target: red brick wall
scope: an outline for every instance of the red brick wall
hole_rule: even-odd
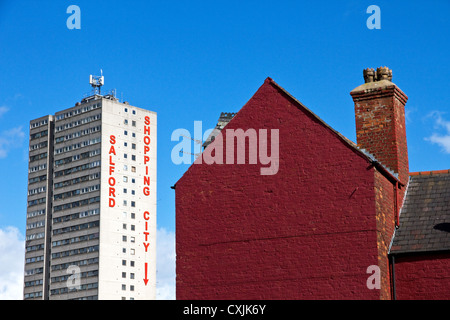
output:
[[[405,105],[407,98],[402,92],[400,93],[396,93],[396,97],[394,100],[394,120],[396,124],[395,129],[395,140],[397,144],[396,155],[398,166],[399,180],[406,185],[409,179],[409,160],[407,148],[406,128],[405,123]],[[400,192],[400,205],[402,202],[403,197],[406,189],[404,187]]]
[[[388,81],[389,86],[381,87],[374,90],[370,90],[355,92],[351,92],[355,103],[355,115],[357,142],[359,147],[365,149],[375,156],[383,165],[399,175],[400,182],[407,183],[409,175],[409,168],[407,148],[405,121],[405,105],[408,97],[397,87]]]
[[[429,300],[450,300],[450,253],[444,254],[431,254],[418,256],[404,257],[395,257],[395,272],[396,298],[400,300],[416,300],[420,299]]]
[[[405,105],[408,97],[394,84],[388,81],[367,83],[351,92],[355,105],[355,117],[357,141],[359,147],[368,151],[383,165],[397,174],[400,182],[406,185],[409,177],[409,170],[405,122]],[[402,187],[396,191],[392,183],[381,174],[376,171],[375,176],[375,187],[377,227],[377,244],[379,256],[379,264],[382,280],[380,294],[381,299],[391,299],[388,251],[395,227],[395,221],[398,211],[402,204],[406,186]]]
[[[393,184],[385,178],[382,174],[375,170],[375,193],[376,209],[377,231],[378,264],[380,270],[381,280],[380,299],[387,300],[391,299],[391,290],[388,253],[390,244],[395,228],[395,222],[394,205],[395,193]]]
[[[378,264],[377,223],[375,216],[374,170],[360,155],[342,141],[337,135],[280,91],[278,87],[267,80],[225,129],[252,128],[280,129],[280,165],[277,175],[260,176],[260,165],[219,165],[193,164],[176,185],[176,207],[177,299],[380,299],[380,291],[367,289],[367,266]]]

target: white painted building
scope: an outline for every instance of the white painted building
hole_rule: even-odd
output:
[[[120,102],[112,95],[96,94],[83,100],[73,107],[30,122],[30,145],[24,295],[24,299],[136,299],[156,299],[156,196],[157,118],[156,113]]]

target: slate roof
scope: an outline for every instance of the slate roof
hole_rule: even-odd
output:
[[[236,114],[237,113],[232,113],[222,112],[218,120],[218,123],[204,143],[202,145],[204,149],[208,146],[221,131],[231,120]]]
[[[395,233],[390,252],[392,254],[418,252],[425,252],[445,250],[450,250],[450,170],[420,173],[411,174],[404,203],[400,213],[400,225]]]

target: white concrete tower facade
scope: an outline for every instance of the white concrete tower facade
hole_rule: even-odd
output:
[[[102,110],[102,145],[101,194],[101,212],[108,212],[100,218],[100,246],[99,267],[101,271],[99,275],[99,299],[120,299],[124,298],[145,299],[154,299],[156,282],[156,139],[157,118],[155,113],[113,101],[104,100]]]

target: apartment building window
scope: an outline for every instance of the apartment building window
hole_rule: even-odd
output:
[[[132,143],[132,149],[136,150],[134,149],[136,149],[136,144],[134,143]]]
[[[124,108],[124,111],[127,112],[128,112],[128,108]]]
[[[136,136],[136,135],[133,131],[132,136],[134,139]]]
[[[132,110],[132,114],[135,115],[136,115],[136,110]]]
[[[125,266],[126,266],[126,260],[122,260],[122,265]]]
[[[131,172],[136,172],[136,167],[134,166],[131,167]]]
[[[125,160],[127,158],[127,154],[125,152],[124,156]]]
[[[125,291],[126,289],[126,285],[124,284],[122,284],[122,290]]]
[[[128,177],[126,176],[123,177],[123,182],[128,182]]]
[[[124,135],[128,135],[128,134],[127,130],[124,130]]]
[[[127,236],[123,235],[122,237],[122,241],[125,242],[127,242]]]
[[[125,187],[123,190],[124,195],[125,194],[127,193],[127,189]]]
[[[132,122],[132,126],[136,127],[136,121],[133,120]]]
[[[126,118],[124,121],[124,124],[128,125],[126,124],[128,124],[128,120]]]
[[[134,155],[132,155],[132,161],[136,161],[136,156]]]
[[[126,272],[122,272],[122,278],[126,278]]]

